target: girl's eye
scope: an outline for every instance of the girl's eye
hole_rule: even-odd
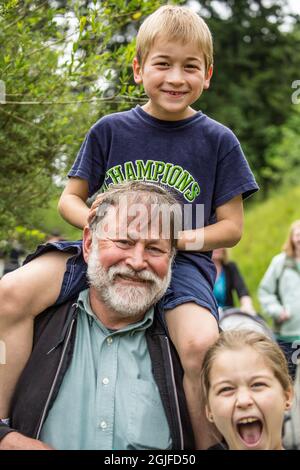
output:
[[[218,394],[224,394],[232,392],[234,389],[233,387],[227,386],[228,387],[224,387],[218,391]]]
[[[185,67],[187,68],[194,69],[199,68],[194,64],[187,64]]]
[[[256,383],[252,384],[252,387],[258,388],[265,387],[266,385],[265,383],[261,382],[254,382]]]
[[[161,63],[157,63],[156,65],[161,67],[165,67],[169,66],[169,64],[165,62],[159,62]]]

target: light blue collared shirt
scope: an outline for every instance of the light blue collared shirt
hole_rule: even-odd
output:
[[[145,331],[153,322],[154,308],[150,309],[142,320],[117,331],[107,329],[92,311],[89,299],[89,289],[81,292],[78,301],[80,311],[78,315],[76,335],[73,357],[69,368],[66,373],[57,397],[42,428],[40,439],[57,449],[102,450],[165,449],[171,448],[170,431],[158,389],[152,374],[152,366],[145,335]]]

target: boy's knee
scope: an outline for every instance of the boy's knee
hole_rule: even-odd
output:
[[[20,319],[20,307],[22,303],[22,297],[20,289],[20,286],[12,273],[7,273],[0,281],[0,321],[6,324],[10,324]]]

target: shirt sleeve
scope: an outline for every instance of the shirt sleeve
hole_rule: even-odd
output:
[[[213,204],[215,209],[229,201],[236,196],[241,195],[245,199],[254,193],[259,189],[252,172],[242,150],[236,138],[237,143],[225,156],[220,159],[217,166],[216,180],[215,187]]]
[[[100,145],[101,136],[93,127],[87,134],[83,143],[82,144],[75,161],[71,169],[68,174],[68,177],[78,177],[88,181],[89,193],[89,198],[97,191],[98,191],[103,183],[105,174],[105,152],[101,144]]]

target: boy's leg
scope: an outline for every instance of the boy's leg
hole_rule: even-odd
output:
[[[45,309],[55,303],[59,295],[68,258],[73,255],[69,253],[53,252],[44,254],[18,269],[4,276],[0,281],[0,337],[2,356],[0,363],[0,418],[8,418],[10,400],[17,381],[29,357],[32,347],[34,318]]]
[[[215,435],[215,428],[210,424],[206,418],[200,392],[200,379],[203,359],[206,351],[217,339],[219,335],[217,321],[208,310],[193,303],[189,302],[178,306],[176,308],[166,311],[166,320],[170,335],[179,355],[184,371],[184,378],[183,382],[185,394],[195,437],[196,445],[196,449],[206,449],[216,443],[218,435]]]

